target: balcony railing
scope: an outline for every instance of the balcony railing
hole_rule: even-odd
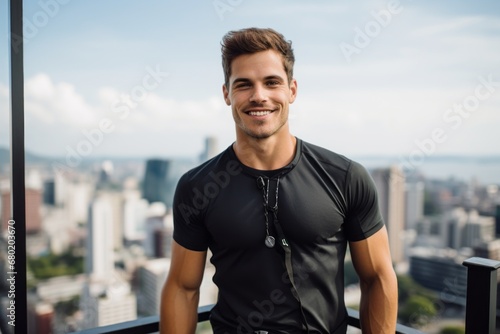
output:
[[[466,334],[494,334],[496,321],[497,270],[500,266],[500,261],[497,261],[474,257],[467,260],[462,263],[468,268],[467,287],[466,316],[465,321]],[[159,329],[159,316],[152,316],[127,322],[106,326],[94,328],[78,332],[78,334],[117,334],[156,333]],[[359,312],[348,308],[348,325],[356,328],[360,328]],[[209,305],[198,308],[198,322],[208,321],[211,310],[214,305]],[[413,328],[399,324],[398,323],[395,334],[423,334],[423,332]]]
[[[151,316],[132,321],[106,326],[89,329],[74,333],[75,334],[120,334],[155,333],[159,331],[159,316]],[[360,328],[359,313],[352,309],[348,309],[348,317],[349,315],[348,323],[350,327]],[[198,322],[208,321],[211,310],[214,305],[209,305],[198,308]],[[395,334],[423,334],[423,333],[415,329],[399,324],[398,323]]]

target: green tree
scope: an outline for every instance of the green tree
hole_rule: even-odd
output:
[[[68,300],[64,301],[61,301],[55,304],[55,309],[57,313],[63,314],[66,316],[70,316],[72,315],[79,310],[79,308],[80,296],[74,296]]]
[[[410,296],[417,295],[424,296],[433,301],[435,297],[435,293],[423,287],[419,284],[414,281],[410,276],[406,275],[397,275],[398,287],[398,301],[400,305],[404,304],[408,300]]]
[[[74,255],[73,249],[70,249],[59,255],[52,253],[36,258],[30,257],[27,260],[28,269],[33,275],[35,279],[46,279],[59,276],[68,275],[74,275],[83,273],[83,256]]]
[[[466,333],[464,328],[461,326],[447,326],[443,328],[442,328],[439,334],[464,334]]]
[[[400,310],[399,315],[399,319],[404,323],[412,327],[420,327],[428,323],[432,318],[436,316],[437,310],[432,300],[424,296],[416,295],[411,295],[405,303]]]

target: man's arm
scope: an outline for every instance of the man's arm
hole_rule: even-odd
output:
[[[361,329],[364,334],[377,333],[395,333],[395,329],[397,320],[398,298],[397,280],[392,265],[387,233],[385,226],[383,228],[365,240],[353,242],[349,244],[351,252],[352,261],[360,279],[361,293],[360,315]]]
[[[174,241],[172,251],[171,265],[168,276],[162,291],[160,311],[160,334],[191,334],[195,333],[197,322],[197,313],[199,297],[199,290],[203,276],[207,251],[191,251],[181,246]]]

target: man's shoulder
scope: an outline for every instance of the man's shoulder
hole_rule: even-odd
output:
[[[368,172],[364,166],[357,161],[345,156],[345,155],[335,152],[331,150],[302,140],[302,158],[321,165],[326,169],[339,175],[340,174],[345,176],[349,175],[354,176],[364,175]]]
[[[345,169],[349,169],[351,165],[354,161],[347,157],[341,154],[320,146],[304,141],[302,141],[302,149],[303,157],[307,159],[312,159],[317,161],[323,164],[334,166],[338,168]]]
[[[203,182],[206,178],[210,178],[211,175],[216,174],[223,172],[233,175],[241,170],[241,167],[238,161],[231,152],[230,147],[215,156],[209,159],[184,173],[182,177],[180,182],[194,183]]]

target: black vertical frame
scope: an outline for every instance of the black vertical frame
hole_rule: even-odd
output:
[[[477,333],[486,334],[494,334],[496,326],[497,294],[497,271],[500,267],[500,261],[475,257],[464,260],[463,265],[467,267],[467,290],[466,311],[465,328],[467,334],[473,334]]]
[[[10,121],[11,131],[10,144],[11,166],[11,212],[15,230],[15,260],[14,269],[7,271],[15,273],[15,320],[14,334],[27,333],[27,293],[26,270],[26,251],[25,174],[24,107],[24,78],[23,49],[23,0],[9,0],[10,22],[10,92],[11,114]]]

